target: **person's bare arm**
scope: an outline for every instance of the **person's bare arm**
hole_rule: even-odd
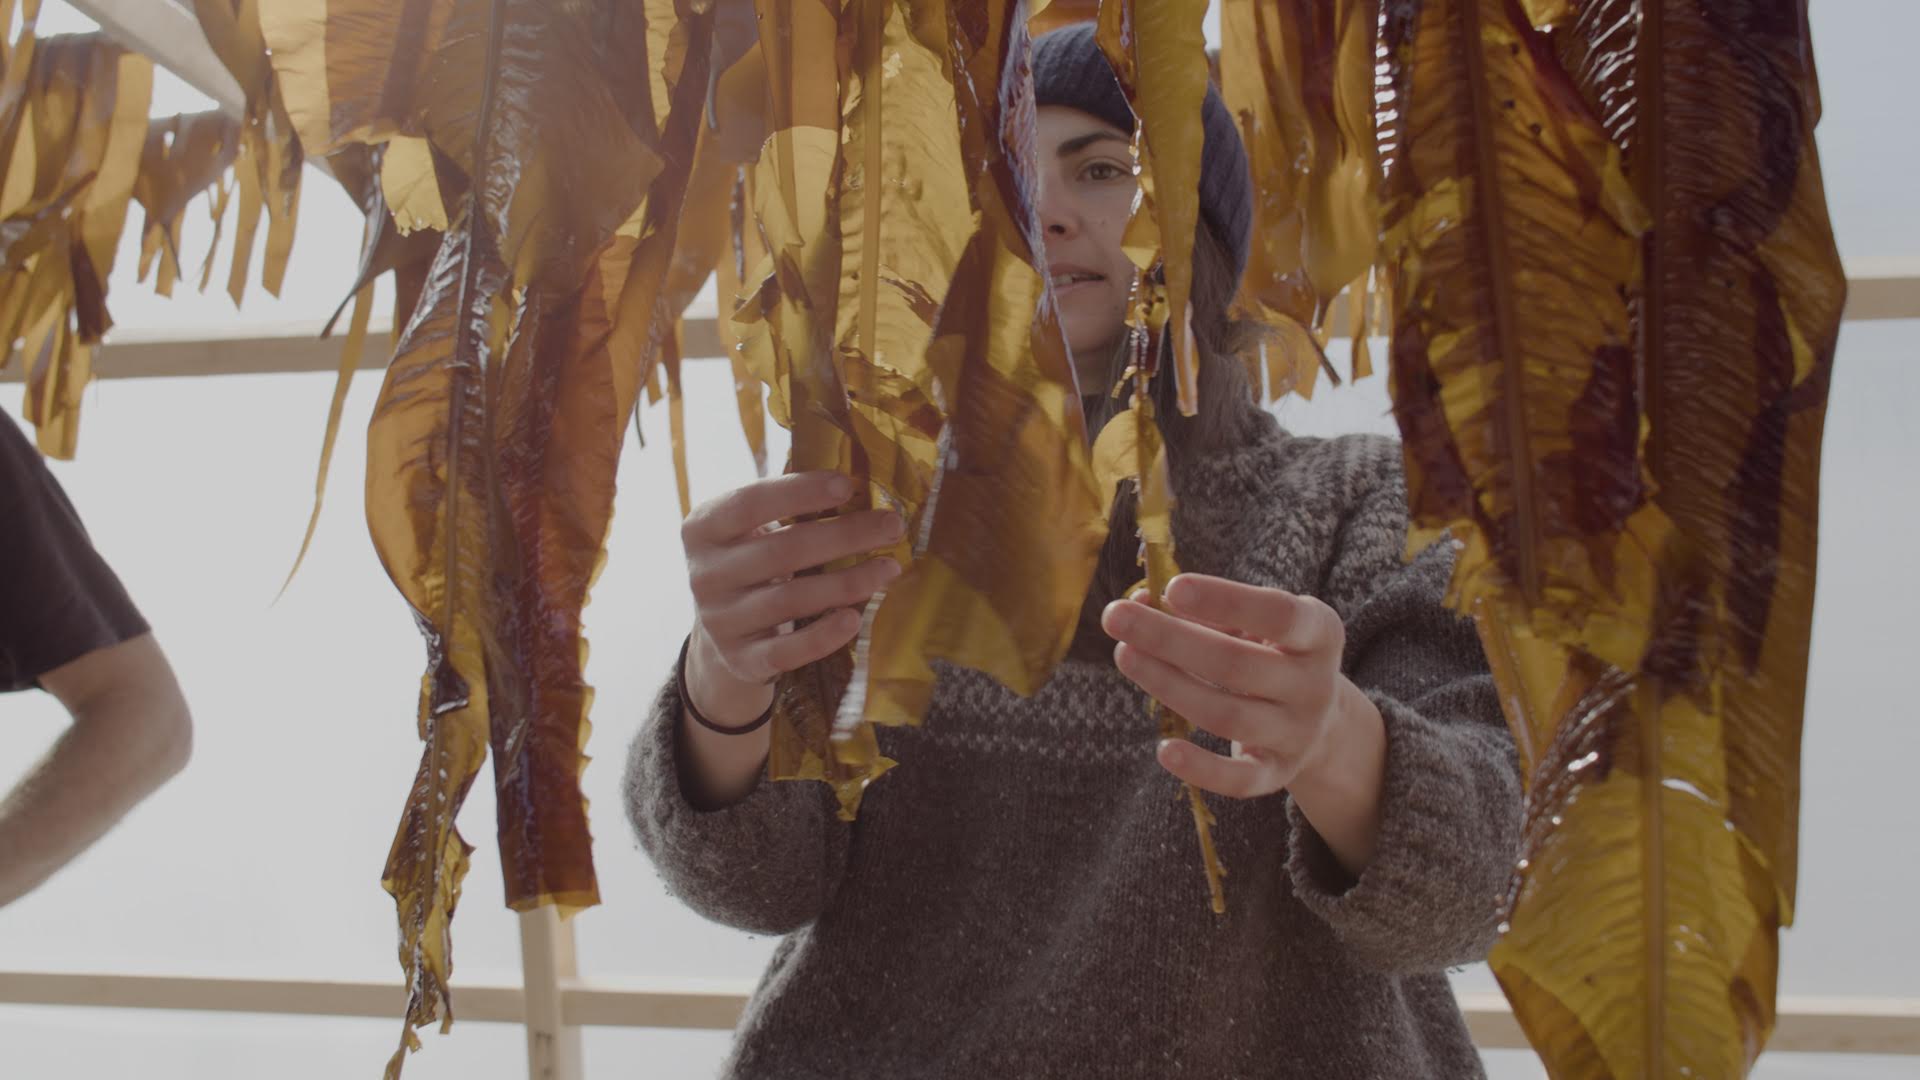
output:
[[[72,716],[72,724],[43,759],[0,802],[0,908],[31,891],[100,838],[132,808],[185,766],[191,749],[191,719],[173,672],[150,632],[88,653],[40,675],[39,683],[58,698]]]

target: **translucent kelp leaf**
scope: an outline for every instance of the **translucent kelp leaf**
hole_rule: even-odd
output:
[[[1287,318],[1316,330],[1314,360],[1333,373],[1319,349],[1329,330],[1326,323],[1336,296],[1348,290],[1350,320],[1370,322],[1367,269],[1377,258],[1379,223],[1377,192],[1379,170],[1374,122],[1378,0],[1226,0],[1222,8],[1221,91],[1247,145],[1254,184],[1253,244],[1236,307],[1241,315],[1269,322]],[[1317,373],[1300,366],[1287,384],[1309,395]],[[1364,336],[1356,339],[1356,377],[1364,377],[1369,366]]]
[[[1303,43],[1305,72],[1301,91],[1313,129],[1313,160],[1306,189],[1306,228],[1302,248],[1307,275],[1319,298],[1323,319],[1334,297],[1360,280],[1378,256],[1380,221],[1377,190],[1382,167],[1376,146],[1386,140],[1375,130],[1378,0],[1314,0],[1308,22],[1313,34]],[[1363,286],[1349,293],[1353,303],[1365,303]]]
[[[227,289],[237,305],[243,299],[258,219],[263,209],[269,219],[261,281],[268,292],[277,297],[290,254],[297,213],[300,181],[305,152],[289,116],[268,51],[258,0],[194,0],[193,9],[212,49],[238,83],[247,100],[235,168],[239,189],[234,255]]]
[[[482,213],[465,206],[432,266],[420,307],[400,338],[368,434],[367,500],[370,531],[383,563],[412,608],[428,645],[428,669],[422,680],[418,730],[426,746],[382,880],[400,910],[400,958],[407,979],[408,1000],[402,1045],[387,1067],[388,1078],[398,1077],[407,1049],[419,1047],[412,1029],[436,1020],[451,1024],[451,920],[471,851],[455,825],[456,815],[487,754],[490,730],[488,658],[504,651],[491,580],[492,543],[505,514],[489,481],[485,379],[503,344],[506,329],[493,304],[509,280]]]
[[[368,517],[377,552],[414,612],[430,647],[419,718],[426,751],[388,862],[385,883],[397,900],[409,994],[405,1038],[388,1071],[398,1073],[416,1026],[450,1016],[448,925],[466,861],[454,817],[490,746],[494,754],[502,866],[509,905],[580,907],[597,901],[580,778],[590,693],[583,682],[579,611],[601,556],[624,418],[619,374],[580,329],[599,259],[660,171],[660,156],[634,132],[599,65],[589,15],[527,0],[391,5],[335,0],[312,22],[276,22],[275,60],[306,128],[340,146],[403,134],[427,140],[439,192],[458,191],[444,236],[398,344],[369,430]],[[396,40],[417,42],[433,37],[411,81],[379,61]],[[376,237],[362,261],[377,266],[382,245]],[[401,274],[402,298],[415,287]]]
[[[1573,14],[1580,0],[1521,0],[1522,5],[1531,23],[1537,28],[1547,30]]]
[[[288,120],[307,154],[324,155],[352,142],[379,144],[398,133],[423,135],[412,115],[424,96],[428,79],[447,35],[447,23],[461,5],[457,0],[400,0],[394,3],[345,5],[339,0],[277,0],[262,7],[259,18]]]
[[[937,315],[927,359],[947,421],[936,480],[913,567],[890,588],[874,619],[865,715],[876,722],[914,722],[923,714],[933,687],[932,658],[982,670],[1018,693],[1032,694],[1050,674],[1068,646],[1105,531],[1101,496],[1093,481],[1083,417],[1046,281],[1034,268],[1041,246],[1033,201],[1032,148],[1034,116],[1030,84],[1024,76],[1030,46],[1019,3],[992,3],[948,8],[945,21],[962,148],[977,177],[971,199],[979,224],[962,252]]]
[[[1206,0],[1103,0],[1098,40],[1114,69],[1138,121],[1136,146],[1152,185],[1152,208],[1159,228],[1160,270],[1167,294],[1167,312],[1175,327],[1187,325],[1192,283],[1192,249],[1197,222],[1203,127],[1200,120],[1210,77],[1201,22],[1207,6]],[[1199,365],[1189,334],[1173,334],[1171,356],[1182,414],[1192,415],[1198,407],[1197,384]]]
[[[1134,484],[1139,492],[1136,514],[1145,572],[1144,586],[1151,602],[1157,604],[1169,581],[1179,572],[1172,527],[1173,495],[1168,471],[1167,456],[1144,374],[1136,374],[1130,407],[1103,426],[1093,448],[1093,470],[1100,490],[1110,501],[1118,484]],[[1227,873],[1217,854],[1211,831],[1216,820],[1199,789],[1183,784],[1193,814],[1214,913],[1225,913],[1224,879]],[[1194,729],[1187,719],[1155,700],[1149,704],[1149,713],[1158,720],[1161,738],[1189,739]]]
[[[1245,317],[1264,312],[1312,326],[1318,304],[1302,258],[1306,235],[1306,188],[1312,173],[1314,132],[1301,93],[1306,74],[1302,31],[1311,25],[1306,15],[1314,0],[1224,0],[1221,6],[1221,96],[1234,117],[1249,156],[1254,202],[1249,257],[1236,306]]]
[[[1037,0],[1029,6],[1030,13],[1028,24],[1030,36],[1037,37],[1054,29],[1076,23],[1095,20],[1099,6],[1099,0]]]
[[[844,510],[870,506],[867,464],[860,449],[836,345],[841,285],[840,196],[844,99],[853,61],[848,45],[860,34],[868,5],[828,6],[801,0],[760,0],[759,45],[769,91],[766,141],[752,174],[753,212],[768,255],[741,313],[745,324],[762,323],[746,358],[769,378],[770,409],[792,427],[789,470],[833,469],[854,476],[860,493]],[[832,738],[855,663],[853,644],[836,655],[780,678],[776,691],[769,775],[776,779],[819,779],[834,788],[844,816],[853,816],[866,785],[892,764],[879,755],[871,732],[859,729],[836,744]]]
[[[730,364],[742,428],[755,462],[757,476],[766,477],[768,465],[765,422],[772,400],[762,397],[775,378],[771,372],[760,373],[749,359],[748,339],[754,332],[735,322],[732,313],[743,300],[742,294],[748,268],[761,266],[766,257],[757,226],[751,220],[751,173],[747,165],[736,166],[736,175],[729,189],[726,249],[716,266],[716,292],[719,308],[717,332]],[[756,355],[764,355],[771,350],[756,348]]]
[[[1710,575],[1713,629],[1699,653],[1709,682],[1718,681],[1728,722],[1743,735],[1729,747],[1730,821],[1764,853],[1790,921],[1797,861],[1797,760],[1813,602],[1820,453],[1828,390],[1846,285],[1828,214],[1815,137],[1819,101],[1805,4],[1800,1],[1755,21],[1735,3],[1661,7],[1658,50],[1638,63],[1646,84],[1665,96],[1660,125],[1645,121],[1628,169],[1657,221],[1638,313],[1648,381],[1648,458],[1657,497]]]
[[[685,67],[666,120],[669,137],[694,139],[690,169],[681,185],[676,222],[648,241],[666,261],[650,320],[659,319],[669,332],[642,347],[658,352],[657,362],[665,363],[676,478],[683,514],[690,512],[692,500],[687,476],[679,321],[690,302],[723,263],[731,263],[732,224],[736,210],[744,216],[747,207],[737,203],[742,165],[755,159],[765,135],[766,72],[758,51],[750,5],[736,0],[717,9],[710,27],[701,27],[696,37],[710,59]],[[758,463],[764,468],[764,417],[757,386],[737,386],[736,403]],[[734,357],[736,379],[741,373],[741,361]],[[656,185],[656,191],[666,194],[666,185]],[[676,204],[662,200],[663,209]]]
[[[1529,1036],[1556,1075],[1742,1075],[1774,1026],[1778,928],[1792,920],[1797,857],[1798,759],[1813,594],[1820,438],[1844,284],[1826,212],[1813,131],[1819,106],[1804,4],[1755,5],[1592,2],[1554,36],[1581,92],[1628,151],[1627,170],[1653,216],[1642,289],[1634,296],[1637,360],[1646,377],[1649,471],[1677,534],[1663,552],[1652,640],[1615,706],[1598,708],[1565,691],[1549,697],[1557,658],[1525,645],[1500,650],[1519,671],[1509,702],[1531,706],[1539,757],[1529,800],[1528,862],[1511,913],[1512,930],[1491,960]],[[1536,868],[1578,864],[1581,873],[1545,874]]]
[[[36,429],[36,444],[48,456],[71,459],[77,449],[81,395],[91,378],[91,349],[112,324],[106,305],[106,286],[140,165],[152,79],[151,62],[92,33],[33,40],[25,35],[14,51],[15,64],[0,85],[0,149],[6,177],[0,184],[0,234],[4,234],[4,277],[0,277],[0,364],[10,359],[16,340],[24,343],[26,390],[23,413]]]
[[[379,177],[384,202],[402,235],[423,228],[445,231],[448,225],[447,213],[434,167],[430,145],[424,138],[397,135],[384,144]]]
[[[160,295],[170,295],[172,284],[182,273],[179,257],[182,217],[189,200],[213,188],[215,233],[202,271],[210,270],[225,215],[227,190],[221,179],[236,158],[241,130],[237,120],[217,110],[150,120],[132,196],[145,212],[138,279],[144,281],[157,264],[155,288]]]
[[[669,0],[649,0],[637,7],[603,6],[600,62],[634,130],[662,143],[667,163],[632,225],[632,240],[620,239],[613,258],[601,258],[602,283],[615,289],[605,347],[610,362],[647,387],[649,403],[668,397],[672,455],[681,514],[691,512],[679,316],[712,273],[724,239],[725,197],[737,164],[756,154],[764,130],[765,74],[753,51],[757,30],[750,0],[691,6]],[[635,53],[645,61],[633,70]],[[760,419],[756,394],[753,420]]]
[[[695,58],[680,70],[682,77],[667,101],[662,136],[668,162],[647,195],[631,262],[622,273],[606,348],[609,363],[633,369],[620,377],[648,385],[649,401],[659,400],[663,370],[670,411],[671,449],[681,515],[691,512],[680,365],[679,316],[697,286],[697,281],[674,282],[676,271],[696,279],[705,276],[682,259],[680,233],[697,156],[697,136],[704,108],[712,17],[693,19]],[[686,46],[684,29],[675,38]]]
[[[935,404],[938,393],[926,353],[940,301],[975,225],[968,208],[967,167],[960,147],[944,26],[928,21],[913,27],[907,5],[876,3],[861,7],[844,121],[841,181],[837,197],[841,259],[835,342],[854,437],[867,466],[866,479],[886,502],[907,515],[910,534],[915,532],[935,474],[943,418]],[[912,554],[905,540],[891,553],[906,566]]]
[[[717,11],[715,46],[730,51],[739,46],[722,46],[723,40],[744,30],[752,34],[747,49],[714,81],[708,105],[710,122],[703,128],[691,190],[703,194],[698,208],[682,210],[683,226],[702,232],[716,279],[718,336],[728,356],[736,389],[736,405],[759,476],[767,470],[765,419],[769,415],[786,427],[792,423],[786,409],[790,391],[776,367],[777,360],[757,296],[770,286],[772,266],[756,211],[755,165],[767,134],[768,71],[758,42],[756,13],[738,0]]]
[[[1489,959],[1524,1029],[1554,1076],[1744,1075],[1772,1025],[1777,957],[1775,932],[1783,913],[1764,860],[1749,839],[1727,825],[1726,809],[1735,779],[1727,749],[1745,736],[1706,701],[1669,692],[1657,671],[1632,677],[1580,650],[1529,637],[1522,613],[1487,610],[1480,622],[1515,730],[1534,732],[1522,860],[1508,907],[1508,928]]]
[[[1384,187],[1386,246],[1396,271],[1391,387],[1404,444],[1413,522],[1408,548],[1415,551],[1452,529],[1464,543],[1449,599],[1465,612],[1482,596],[1511,596],[1541,637],[1581,644],[1607,662],[1631,671],[1645,647],[1653,596],[1652,560],[1666,524],[1650,505],[1640,457],[1642,429],[1625,294],[1636,284],[1645,213],[1620,171],[1619,156],[1574,94],[1544,40],[1506,0],[1430,0],[1393,8],[1385,23],[1395,121],[1387,131],[1401,149]]]
[[[1197,409],[1198,360],[1191,330],[1192,249],[1198,221],[1198,187],[1204,128],[1200,120],[1209,77],[1200,22],[1206,4],[1164,0],[1102,0],[1096,38],[1114,70],[1137,119],[1133,148],[1141,188],[1122,245],[1143,275],[1135,285],[1130,321],[1136,341],[1154,343],[1134,364],[1133,406],[1128,411],[1139,499],[1136,513],[1149,602],[1157,603],[1167,583],[1178,571],[1171,528],[1172,493],[1149,388],[1153,379],[1175,378],[1181,410],[1190,415]],[[1184,785],[1193,810],[1214,912],[1224,913],[1223,871],[1210,834],[1214,820],[1199,789]],[[1187,738],[1193,729],[1184,718],[1155,701],[1150,706],[1165,738]],[[1172,357],[1172,371],[1158,370],[1161,355]],[[1112,498],[1108,480],[1097,476],[1103,497]]]
[[[383,160],[394,146],[392,142],[375,147],[352,143],[328,156],[328,169],[362,208],[364,223],[359,270],[347,296],[322,329],[321,338],[328,337],[348,303],[353,304],[348,333],[336,364],[336,381],[325,425],[315,484],[314,504],[297,556],[282,589],[283,593],[302,563],[316,528],[322,507],[331,458],[347,394],[362,357],[373,301],[373,280],[392,270],[397,276],[424,276],[439,247],[438,235],[422,228],[406,234],[386,208]],[[403,327],[406,320],[400,317],[394,323]]]

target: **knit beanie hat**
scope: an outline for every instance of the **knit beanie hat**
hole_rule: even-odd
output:
[[[1237,282],[1248,260],[1252,215],[1252,193],[1248,159],[1236,127],[1216,88],[1209,85],[1201,113],[1204,132],[1198,208],[1201,222],[1229,256]],[[1095,40],[1095,24],[1084,22],[1051,31],[1034,40],[1031,60],[1036,105],[1064,105],[1080,110],[1131,133],[1135,120],[1119,84]]]

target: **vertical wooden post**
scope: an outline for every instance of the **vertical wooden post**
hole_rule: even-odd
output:
[[[572,923],[560,919],[555,908],[549,906],[520,914],[525,1016],[530,1080],[584,1080],[583,1049],[580,1027],[566,1024],[562,1008],[561,983],[578,975]]]

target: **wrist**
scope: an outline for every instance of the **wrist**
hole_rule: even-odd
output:
[[[1379,786],[1368,782],[1377,778],[1384,763],[1384,722],[1377,709],[1364,693],[1344,675],[1339,675],[1332,712],[1320,755],[1302,771],[1301,778],[1315,789],[1349,793]]]
[[[1342,865],[1355,874],[1370,861],[1377,833],[1386,762],[1386,724],[1377,706],[1354,684],[1341,674],[1332,717],[1321,754],[1295,777],[1288,790],[1302,813],[1326,841]]]
[[[680,674],[685,701],[714,727],[748,729],[769,708],[775,695],[772,683],[753,683],[740,680],[731,673],[718,655],[717,649],[702,629],[696,626],[687,644],[684,666]]]

